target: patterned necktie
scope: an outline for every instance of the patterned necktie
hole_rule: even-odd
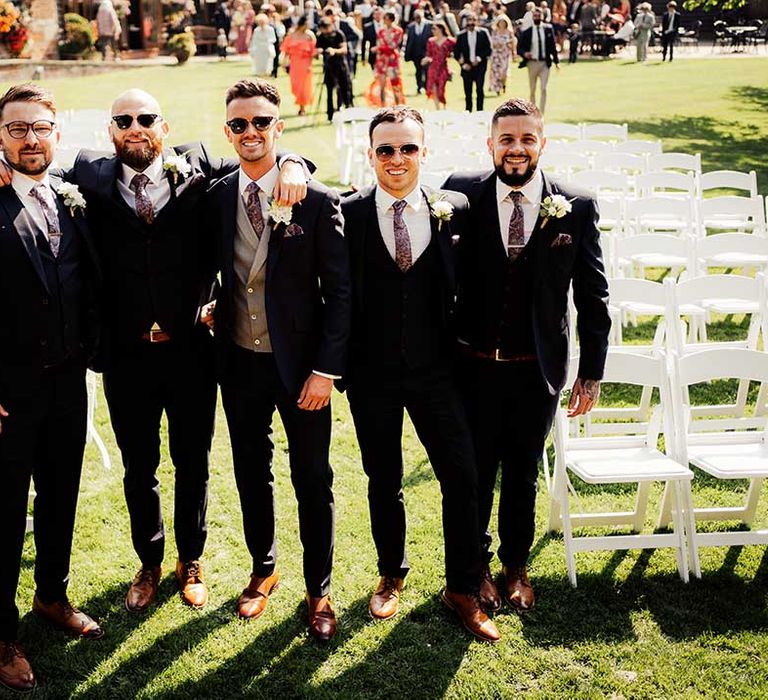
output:
[[[135,195],[135,204],[136,212],[140,219],[147,224],[152,224],[154,220],[154,210],[151,200],[146,192],[146,187],[149,182],[149,177],[142,173],[138,173],[133,178],[130,184],[130,189],[134,191]]]
[[[513,191],[508,195],[513,204],[513,211],[509,222],[508,233],[507,251],[510,262],[515,261],[522,251],[525,245],[524,230],[524,216],[521,201],[523,194],[519,191]]]
[[[250,222],[259,240],[263,232],[265,224],[259,195],[260,189],[259,185],[255,181],[251,181],[246,188],[246,212]]]
[[[59,252],[61,235],[58,217],[56,210],[49,200],[46,186],[42,183],[37,185],[30,190],[30,195],[34,197],[39,204],[45,220],[47,228],[48,239],[52,254],[57,257]]]
[[[403,211],[407,204],[406,200],[398,200],[391,205],[394,212],[393,226],[394,230],[395,250],[395,262],[402,272],[407,272],[412,265],[412,257],[409,232],[406,224],[403,218]]]

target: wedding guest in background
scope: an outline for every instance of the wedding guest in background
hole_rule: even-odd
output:
[[[484,103],[484,84],[488,57],[491,55],[491,44],[490,37],[486,29],[477,26],[477,17],[475,13],[471,12],[466,15],[466,28],[458,34],[454,51],[454,57],[459,63],[462,77],[465,97],[465,108],[468,113],[472,111],[472,96],[474,90],[476,97],[476,111],[482,111]]]
[[[433,34],[427,42],[426,55],[422,60],[426,68],[426,93],[428,98],[433,100],[436,109],[446,109],[446,85],[451,76],[448,64],[448,58],[452,55],[456,40],[449,36],[445,23],[437,20],[433,25]]]
[[[289,73],[291,92],[298,109],[299,116],[305,116],[307,107],[313,103],[314,77],[312,71],[312,62],[315,55],[316,37],[308,28],[307,17],[303,15],[298,18],[295,29],[287,34],[281,46],[281,52],[288,59],[290,67]]]
[[[520,63],[520,68],[527,67],[530,87],[530,101],[535,103],[536,85],[540,85],[539,110],[543,114],[546,106],[548,81],[550,68],[552,64],[559,68],[559,59],[555,44],[554,34],[551,26],[543,24],[540,10],[536,8],[533,12],[533,25],[521,34],[518,44],[518,53],[524,60]]]
[[[667,9],[662,18],[661,34],[662,56],[662,62],[666,61],[667,53],[669,53],[669,61],[672,62],[673,58],[674,45],[677,39],[680,27],[680,16],[677,10],[677,3],[672,0],[666,4]]]
[[[655,17],[650,3],[643,2],[638,5],[638,10],[635,22],[635,37],[637,56],[637,62],[643,62],[647,60],[647,51],[648,47],[655,23]]]
[[[400,64],[400,53],[404,32],[396,23],[396,14],[389,9],[383,16],[383,27],[377,32],[376,59],[374,68],[375,80],[377,84],[382,105],[386,104],[386,90],[389,85],[394,95],[395,104],[400,104],[404,103]]]
[[[269,20],[266,14],[261,13],[255,16],[255,24],[253,29],[249,48],[252,64],[252,70],[255,75],[262,76],[272,75],[275,52],[276,36],[275,31],[269,23]]]
[[[433,22],[424,19],[424,12],[420,9],[415,9],[412,15],[412,22],[407,26],[405,39],[404,60],[414,63],[417,92],[419,95],[425,87],[426,67],[423,60],[426,55],[428,41],[433,32]]]
[[[489,90],[499,95],[505,93],[509,67],[510,58],[516,55],[516,39],[514,33],[510,28],[509,19],[504,15],[500,15],[494,23],[491,34],[491,52],[489,82]]]

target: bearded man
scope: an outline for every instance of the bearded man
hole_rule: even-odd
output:
[[[456,329],[461,357],[458,376],[474,442],[478,470],[479,522],[486,565],[480,591],[481,604],[491,612],[502,606],[487,563],[491,561],[489,524],[499,463],[501,467],[498,528],[505,600],[518,611],[531,610],[536,599],[527,574],[527,562],[533,541],[538,466],[567,375],[569,356],[568,290],[572,283],[580,348],[579,372],[571,393],[569,416],[586,414],[596,403],[604,367],[609,334],[608,290],[599,240],[597,203],[591,196],[564,186],[542,173],[538,161],[546,143],[541,112],[529,101],[514,98],[500,105],[493,115],[488,146],[495,168],[490,172],[452,175],[442,187],[466,194],[476,226],[460,239]]]

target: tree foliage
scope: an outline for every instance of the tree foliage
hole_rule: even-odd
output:
[[[744,7],[748,4],[748,0],[685,0],[683,5],[686,10],[702,9],[707,11],[720,10],[734,10]]]

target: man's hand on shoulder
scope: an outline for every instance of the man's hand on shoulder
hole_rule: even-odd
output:
[[[8,186],[11,184],[12,180],[13,171],[4,160],[0,159],[0,186]]]
[[[290,206],[302,201],[307,196],[307,182],[305,170],[301,164],[291,160],[286,160],[282,165],[280,169],[280,173],[273,191],[273,199],[281,205]]]
[[[600,381],[596,380],[577,378],[572,389],[567,414],[569,418],[587,414],[598,403],[600,392]]]

